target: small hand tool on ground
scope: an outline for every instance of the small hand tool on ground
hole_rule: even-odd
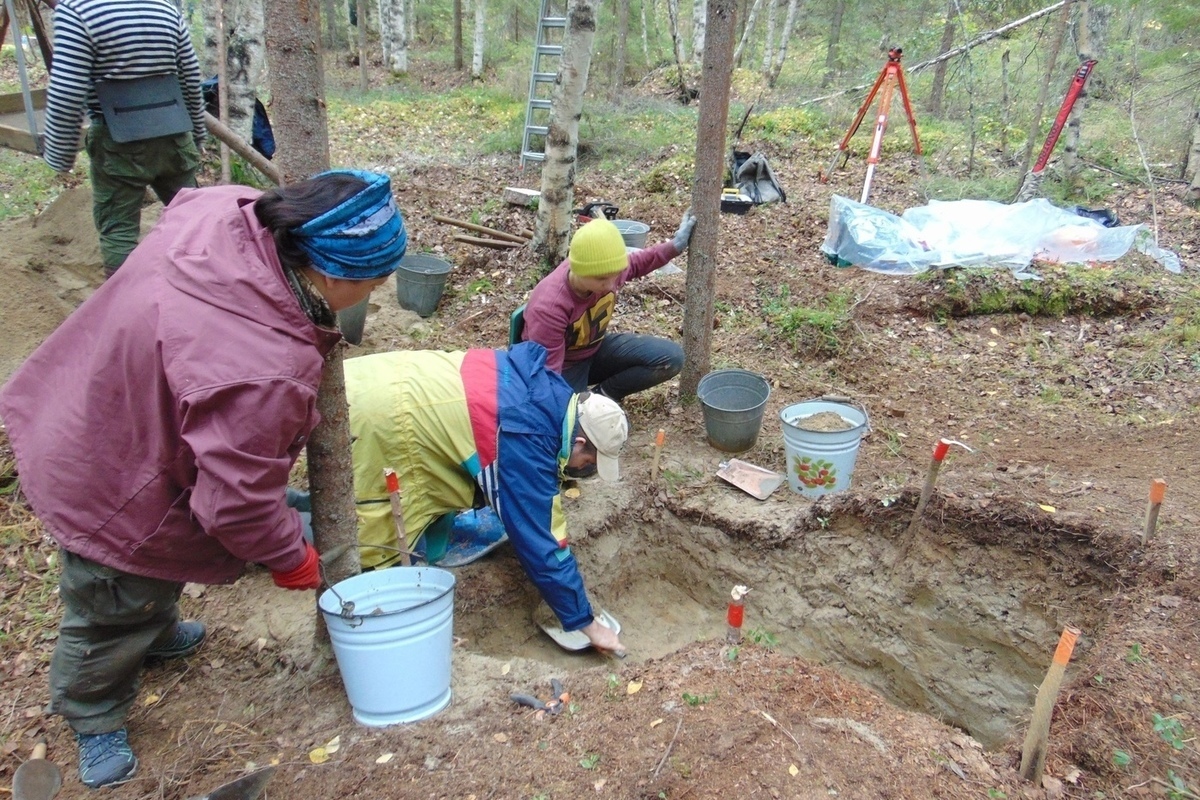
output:
[[[276,771],[276,766],[268,766],[218,787],[205,795],[193,798],[190,800],[257,800],[261,796],[266,784]]]
[[[19,766],[13,778],[12,793],[14,800],[51,800],[58,792],[62,784],[62,775],[57,765],[45,760],[46,743],[41,741],[34,746],[30,759]]]
[[[538,712],[545,712],[551,715],[559,715],[571,698],[559,679],[551,678],[551,686],[553,695],[550,700],[544,702],[536,697],[522,693],[514,693],[509,696],[517,704],[531,708]]]

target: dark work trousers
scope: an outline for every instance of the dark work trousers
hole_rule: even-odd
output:
[[[592,387],[619,403],[627,396],[663,383],[678,375],[683,366],[684,356],[682,348],[673,341],[648,335],[627,333],[606,335],[597,351],[589,360],[566,366],[562,375],[577,393]]]
[[[93,195],[93,217],[99,236],[103,266],[110,271],[119,267],[138,242],[142,206],[147,186],[151,187],[163,204],[168,205],[180,188],[197,186],[195,175],[199,162],[199,154],[190,132],[125,143],[115,143],[103,121],[93,120],[86,133],[85,144],[90,160]]]
[[[136,696],[145,655],[156,645],[165,645],[173,636],[183,584],[124,573],[60,549],[62,568],[59,594],[66,608],[50,666],[50,712],[62,715],[75,732],[87,734],[105,733],[121,728]]]

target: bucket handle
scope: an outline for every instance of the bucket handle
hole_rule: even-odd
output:
[[[355,602],[343,599],[328,580],[325,571],[325,565],[339,558],[350,548],[365,549],[369,548],[395,551],[400,554],[414,555],[412,552],[398,547],[378,544],[367,545],[354,543],[346,543],[335,547],[320,556],[318,563],[319,572],[323,581],[339,602],[340,610],[337,615],[353,627],[361,625],[367,616],[377,617],[390,615],[403,612],[389,612],[377,611],[367,615],[354,614]],[[417,605],[404,609],[405,613],[440,600],[446,594],[444,592],[437,596]],[[324,613],[330,613],[323,609],[319,609]]]
[[[873,428],[871,424],[871,419],[864,404],[854,400],[847,396],[833,393],[829,393],[816,398],[816,400],[844,404],[856,408],[862,412],[866,421],[866,429],[863,435],[867,435],[873,432]]]

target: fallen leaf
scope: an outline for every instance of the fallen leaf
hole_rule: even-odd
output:
[[[157,703],[161,698],[158,694],[149,694],[143,702],[143,706],[151,706]]]
[[[511,669],[511,664],[507,663],[502,666],[501,671],[501,675],[508,675]]]
[[[321,764],[325,763],[329,760],[329,756],[326,750],[320,746],[310,751],[308,755],[310,762],[314,764]]]
[[[340,747],[340,735],[330,740],[324,747],[326,752],[331,755],[337,752]]]
[[[799,771],[798,766],[791,764],[788,770],[790,775],[794,777],[798,775]]]
[[[223,732],[227,729],[227,724],[222,722],[215,726],[213,730],[213,734],[219,734]]]
[[[597,781],[593,785],[595,791],[600,792],[603,788],[606,783],[606,779],[601,779]]]
[[[1055,513],[1057,509],[1053,506],[1044,504],[1039,504],[1039,508],[1048,513]]]
[[[390,762],[394,758],[394,754],[389,752],[390,753],[385,753],[379,756],[375,761],[376,764],[385,764]]]
[[[650,723],[650,727],[653,728],[663,723],[664,720],[662,718],[658,718]]]
[[[576,487],[570,487],[564,491],[564,496],[570,499],[574,499],[579,498],[581,494],[580,490]]]
[[[631,695],[637,693],[642,688],[643,684],[641,681],[630,681],[627,687],[627,695]]]
[[[507,742],[508,738],[506,734],[502,733],[498,733],[493,736],[494,741],[502,744]]]

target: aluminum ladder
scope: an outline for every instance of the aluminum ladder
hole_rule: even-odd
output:
[[[558,68],[561,61],[566,30],[566,10],[553,0],[542,0],[532,66],[528,101],[521,150],[521,168],[530,162],[542,162],[545,158],[545,138],[548,132],[552,95],[558,79]]]

